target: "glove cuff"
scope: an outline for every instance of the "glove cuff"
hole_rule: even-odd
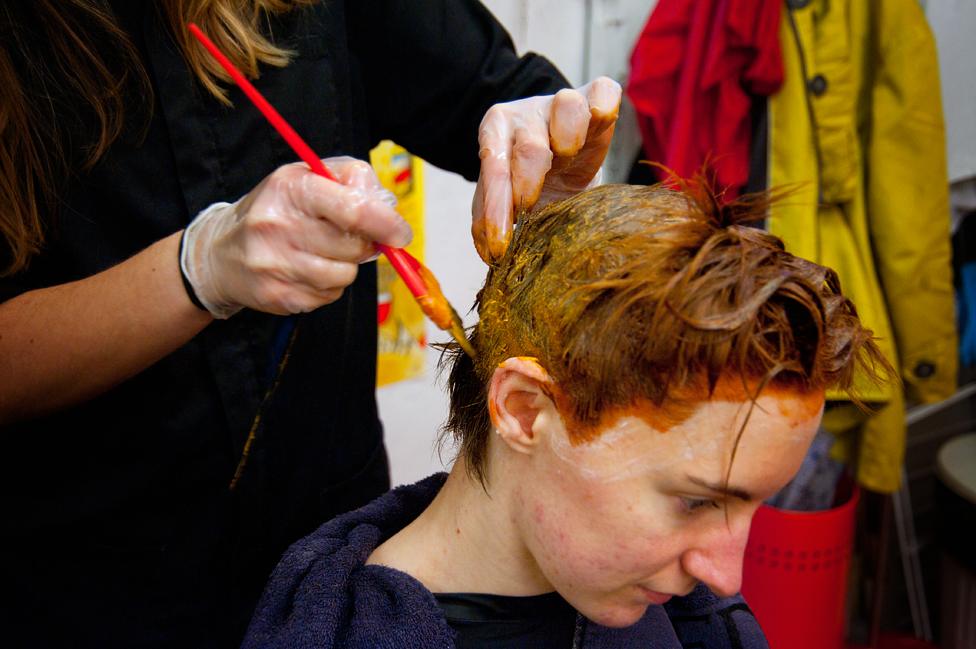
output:
[[[204,209],[185,229],[181,240],[180,269],[192,301],[211,313],[216,319],[227,319],[241,310],[242,305],[222,303],[214,286],[214,270],[207,261],[208,247],[213,244],[213,229],[220,224],[214,220],[226,208],[231,207],[231,203],[219,202]]]
[[[178,257],[178,263],[180,270],[180,274],[184,288],[190,301],[200,310],[210,312],[200,300],[187,275],[184,258],[185,254],[184,250],[186,241],[187,229],[184,229],[180,239],[180,243]]]

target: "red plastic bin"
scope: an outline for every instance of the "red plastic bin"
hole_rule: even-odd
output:
[[[760,507],[753,520],[744,560],[742,593],[764,631],[771,649],[843,649],[845,630],[845,603],[848,573],[854,536],[856,508],[860,492],[854,483],[845,488],[848,496],[841,505],[825,511],[803,512],[782,510],[766,505]]]

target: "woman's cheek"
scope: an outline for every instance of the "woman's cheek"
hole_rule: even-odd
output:
[[[579,511],[567,506],[570,502],[558,496],[553,498],[533,497],[520,497],[523,508],[522,520],[523,534],[536,561],[551,580],[559,576],[567,577],[575,571],[575,567],[586,554],[589,541],[588,521],[582,518]]]

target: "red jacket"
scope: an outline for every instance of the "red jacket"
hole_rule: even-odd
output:
[[[751,130],[750,117],[751,95],[770,95],[782,84],[783,72],[778,34],[781,0],[660,0],[638,40],[631,58],[631,72],[627,93],[637,111],[645,152],[650,160],[662,163],[681,177],[691,176],[707,162],[727,200],[736,196],[748,179]]]

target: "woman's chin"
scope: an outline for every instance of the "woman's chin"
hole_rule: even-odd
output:
[[[611,606],[601,607],[589,612],[581,610],[580,612],[590,620],[605,627],[616,628],[623,628],[633,625],[643,617],[649,605],[648,603],[634,603],[622,604],[618,603]]]

